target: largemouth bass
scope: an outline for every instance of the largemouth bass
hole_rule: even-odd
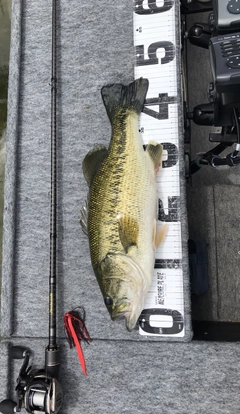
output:
[[[143,106],[148,88],[148,80],[141,78],[125,86],[119,83],[102,87],[101,94],[112,128],[112,135],[108,150],[102,145],[97,146],[86,155],[83,162],[83,172],[89,187],[88,201],[82,211],[81,225],[89,239],[91,262],[103,296],[105,304],[113,320],[125,315],[127,330],[132,331],[135,327],[144,305],[144,301],[152,280],[155,258],[155,246],[160,244],[166,232],[166,227],[157,228],[157,197],[156,175],[161,164],[162,154],[163,149],[161,145],[151,141],[145,150],[138,129],[138,118]]]

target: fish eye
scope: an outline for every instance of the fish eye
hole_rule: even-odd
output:
[[[113,304],[113,299],[112,298],[107,296],[107,297],[104,298],[104,301],[106,306],[112,306]]]

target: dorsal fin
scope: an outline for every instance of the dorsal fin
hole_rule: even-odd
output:
[[[83,161],[82,166],[84,176],[90,188],[91,185],[94,177],[96,173],[99,169],[104,159],[106,158],[107,154],[107,150],[105,146],[100,144],[96,145],[93,149],[88,152]]]

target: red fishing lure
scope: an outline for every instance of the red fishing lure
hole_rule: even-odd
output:
[[[80,341],[83,340],[89,344],[90,344],[91,340],[89,334],[85,325],[85,312],[82,307],[78,307],[70,312],[64,315],[64,324],[65,330],[69,344],[70,348],[76,347],[77,352],[78,356],[84,375],[87,375],[86,366],[85,360]],[[76,309],[81,309],[82,314]]]

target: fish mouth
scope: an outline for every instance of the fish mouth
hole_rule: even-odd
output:
[[[125,317],[126,319],[126,327],[129,332],[133,331],[136,326],[139,317],[143,308],[143,303],[147,289],[147,285],[144,273],[142,269],[131,256],[128,256],[120,252],[109,252],[101,265],[103,273],[107,273],[107,278],[105,275],[105,280],[109,282],[115,279],[119,280],[119,284],[123,283],[127,285],[129,284],[129,288],[130,292],[126,293],[128,289],[125,288],[126,294],[125,298],[118,299],[112,291],[108,292],[107,296],[110,295],[113,299],[114,305],[107,307],[112,320],[114,320]],[[124,268],[121,263],[121,261],[116,273],[116,269],[119,262],[114,263],[114,267],[109,265],[116,260],[114,258],[122,260],[122,262],[128,265],[127,269],[127,273],[124,273]]]
[[[117,319],[121,319],[125,318],[126,320],[126,327],[129,332],[131,332],[135,329],[138,319],[138,315],[136,315],[133,311],[133,307],[131,301],[127,299],[122,299],[124,300],[119,301],[112,311],[111,314],[111,318],[114,322]]]
[[[118,312],[120,313],[112,314],[111,317],[112,321],[113,321],[126,318],[126,327],[129,332],[132,332],[136,327],[136,323],[137,325],[138,318],[136,319],[131,318],[131,312]]]
[[[126,327],[129,332],[131,332],[135,329],[140,315],[136,317],[131,314],[126,315],[128,316],[124,315],[126,316]]]
[[[118,319],[121,319],[125,317],[125,313],[123,312],[119,312],[121,313],[117,313],[113,315],[112,313],[111,318],[113,321],[114,321]]]
[[[134,309],[134,303],[133,303],[128,299],[123,299],[119,301],[118,301],[114,308],[112,308],[111,315],[111,319],[113,320],[125,318],[126,320],[126,327],[129,332],[132,332],[136,327],[140,313],[141,309],[137,308],[138,309]]]
[[[111,315],[111,319],[114,320],[119,319],[125,317],[130,313],[131,309],[130,300],[128,299],[123,299],[119,301],[118,301],[114,308],[112,310]]]

